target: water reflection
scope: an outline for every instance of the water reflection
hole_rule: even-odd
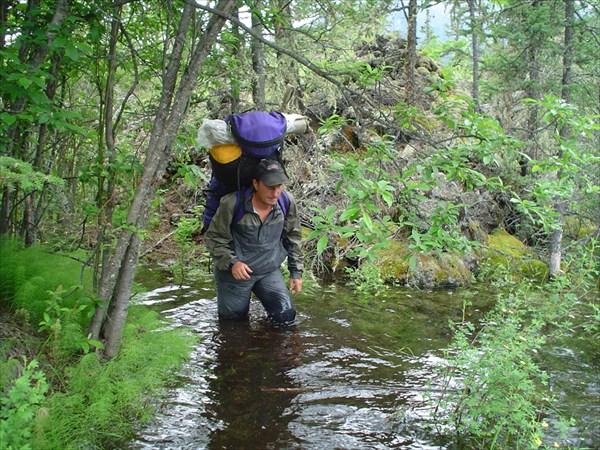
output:
[[[137,301],[159,311],[176,326],[183,326],[198,334],[201,339],[190,360],[178,375],[178,382],[167,392],[156,420],[139,431],[138,437],[128,446],[132,449],[304,449],[433,449],[448,448],[444,437],[436,436],[425,394],[435,395],[440,380],[434,380],[432,366],[444,363],[443,352],[451,338],[448,321],[476,321],[488,306],[490,300],[473,292],[455,293],[450,292],[420,293],[396,290],[390,296],[363,304],[335,285],[327,286],[316,294],[297,298],[298,324],[288,328],[272,328],[267,324],[261,304],[253,300],[248,321],[219,321],[211,277],[206,282],[191,286],[160,286],[154,291],[139,297]],[[555,383],[559,374],[568,374],[568,384],[575,378],[588,382],[587,400],[597,392],[597,373],[574,377],[572,361],[563,369],[557,361],[548,368]],[[578,443],[597,443],[597,432],[583,431],[592,438]],[[578,394],[561,389],[570,396]],[[598,424],[587,417],[586,423]],[[566,361],[562,354],[555,359]],[[572,431],[576,436],[582,429]]]
[[[293,327],[283,328],[273,328],[261,320],[254,322],[245,321],[220,321],[213,340],[216,351],[216,363],[214,367],[214,379],[211,383],[210,396],[213,400],[207,414],[220,423],[220,427],[210,434],[209,449],[237,448],[268,448],[270,444],[278,440],[289,441],[287,425],[292,417],[283,414],[299,390],[299,385],[287,373],[299,364],[299,357],[302,349],[298,335]]]

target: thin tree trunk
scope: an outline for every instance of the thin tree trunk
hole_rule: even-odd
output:
[[[472,62],[472,97],[475,104],[476,112],[481,110],[479,95],[479,28],[476,15],[476,9],[475,0],[469,0],[468,2],[471,31]]]
[[[112,228],[112,218],[116,207],[115,194],[115,178],[118,176],[113,168],[116,161],[116,153],[114,107],[114,101],[115,81],[117,69],[117,44],[119,36],[119,28],[121,7],[114,7],[108,55],[108,69],[105,92],[103,125],[104,123],[104,145],[102,149],[105,153],[107,173],[107,178],[103,180],[106,184],[106,191],[101,193],[101,200],[97,206],[102,213],[99,216],[99,223],[100,231],[98,239],[99,243],[99,266],[100,280],[102,277],[102,273],[108,266],[110,258],[110,240],[109,235]]]
[[[561,87],[561,98],[567,103],[571,102],[572,69],[573,53],[573,38],[574,0],[565,0],[565,19],[564,42],[563,65],[563,73]],[[557,220],[559,226],[550,233],[550,241],[549,274],[550,280],[560,274],[562,253],[564,213],[564,203],[562,199],[556,198],[554,202],[554,207],[559,216]],[[570,127],[565,123],[559,131],[560,135],[562,141],[569,140],[571,133]],[[559,161],[562,157],[562,152],[559,147],[557,154]],[[562,171],[558,171],[557,177],[562,177]]]
[[[176,91],[178,75],[182,66],[183,45],[194,11],[194,5],[190,2],[185,2],[177,33],[176,41],[166,68],[160,105],[153,126],[141,180],[137,188],[126,221],[138,230],[145,228],[152,203],[171,155],[173,142],[185,115],[186,109],[198,76],[200,69],[214,44],[225,21],[220,15],[213,15],[208,22],[206,30],[199,43],[195,46],[189,62],[185,67]],[[108,359],[117,355],[128,310],[132,284],[138,259],[140,242],[139,236],[132,231],[127,231],[118,241],[109,266],[99,288],[99,295],[105,300],[110,298],[111,306],[104,337],[106,340],[104,354]],[[235,0],[220,0],[217,9],[229,14],[235,5]],[[94,330],[98,335],[100,330]]]
[[[540,78],[539,59],[538,55],[540,50],[538,46],[533,40],[526,51],[527,64],[529,75],[529,82],[526,87],[526,93],[527,97],[538,101],[540,97]],[[538,107],[534,102],[528,106],[526,141],[529,148],[528,152],[530,158],[537,159],[537,134],[535,130],[538,128]],[[524,156],[519,156],[519,163],[521,176],[528,176],[528,169],[529,159]],[[531,5],[534,10],[539,9],[541,5],[541,0],[534,0]]]
[[[241,87],[240,78],[238,74],[231,79],[231,98],[230,113],[240,113],[240,93]],[[235,44],[231,45],[230,52],[237,57],[240,55],[240,48],[243,42],[243,37],[239,27],[236,25],[232,25],[232,34],[235,39]],[[235,18],[239,20],[239,11],[236,7],[233,12]]]
[[[43,201],[45,190],[43,189],[39,192],[34,191],[30,193],[25,200],[24,217],[24,243],[28,246],[34,245],[38,239],[38,226],[42,218],[43,209],[39,205]],[[33,166],[36,171],[48,174],[52,172],[52,164],[45,160],[45,152],[48,139],[48,126],[42,123],[38,128],[36,148]],[[47,80],[45,91],[46,95],[50,102],[54,102],[58,85],[57,80],[60,62],[60,57],[55,54],[52,58],[52,64],[50,72],[52,77]]]
[[[255,39],[251,39],[252,57],[252,64],[254,75],[252,84],[253,100],[255,106],[257,110],[264,111],[266,107],[265,100],[265,80],[266,76],[265,72],[264,49],[263,43]],[[252,28],[257,34],[262,35],[264,28],[260,16],[254,12],[252,14]],[[256,0],[253,9],[258,10],[262,9],[263,4],[261,0]]]
[[[407,47],[405,65],[405,76],[406,80],[405,95],[405,100],[407,104],[411,105],[415,103],[416,99],[416,62],[417,56],[416,52],[417,42],[417,0],[409,0],[409,6],[407,20],[408,25],[407,38]]]
[[[26,39],[23,39],[23,44],[19,51],[19,60],[33,69],[37,68],[44,62],[50,51],[50,47],[54,41],[59,30],[67,16],[71,0],[57,0],[54,7],[54,11],[48,24],[44,43],[33,46],[28,44]],[[26,160],[21,156],[27,154],[24,149],[27,144],[27,137],[31,135],[31,128],[24,126],[22,122],[18,121],[6,131],[7,142],[4,154]],[[0,234],[18,231],[18,221],[14,208],[17,201],[17,192],[7,189],[3,189],[0,211]],[[36,223],[35,212],[35,198],[28,196],[24,201],[24,206],[20,232],[22,236],[33,243],[36,236],[34,228]],[[6,103],[3,108],[14,114],[23,112],[27,104],[27,97],[21,97],[13,101],[9,99],[3,99]],[[37,14],[39,7],[39,1],[31,0],[27,3],[26,16]],[[7,9],[4,3],[0,8],[2,12],[2,20],[6,20]],[[32,30],[23,28],[23,33],[31,34]],[[2,46],[6,45],[4,35],[2,41]]]

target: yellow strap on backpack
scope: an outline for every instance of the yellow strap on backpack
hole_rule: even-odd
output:
[[[235,160],[241,157],[242,151],[240,146],[236,144],[223,144],[221,145],[217,145],[213,147],[209,150],[212,157],[215,161],[222,164],[226,164]]]

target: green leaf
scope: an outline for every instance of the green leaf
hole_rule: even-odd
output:
[[[363,216],[363,221],[366,227],[369,231],[371,231],[373,230],[373,226],[372,221],[370,217],[367,213],[364,213]]]
[[[389,192],[382,192],[381,195],[383,200],[389,208],[390,207],[393,205],[393,199],[394,201],[392,194]]]
[[[68,42],[67,43],[65,49],[65,53],[67,57],[73,61],[77,61],[79,58],[79,53],[77,49],[72,43]]]
[[[307,235],[306,239],[309,240],[316,238],[317,236],[321,234],[321,230],[317,229],[312,231]]]
[[[327,246],[328,242],[328,237],[325,233],[319,240],[317,243],[317,254],[320,255],[321,255]]]
[[[29,78],[24,77],[20,77],[22,78],[19,78],[18,83],[20,85],[26,89],[28,89],[32,82]]]
[[[416,255],[412,255],[409,260],[409,266],[411,270],[415,270],[417,266],[417,259]]]
[[[0,118],[5,124],[9,126],[15,123],[17,119],[16,116],[10,114],[5,112],[4,112],[0,114]]]
[[[339,218],[340,221],[351,220],[353,220],[357,218],[360,213],[360,208],[356,207],[346,209]]]
[[[97,340],[88,339],[88,343],[99,349],[104,349],[104,344],[101,342]]]

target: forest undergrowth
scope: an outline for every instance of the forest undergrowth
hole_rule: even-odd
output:
[[[153,417],[155,399],[168,384],[176,370],[187,358],[196,340],[191,334],[179,329],[169,329],[157,313],[139,306],[131,307],[119,357],[104,361],[93,348],[100,348],[103,343],[91,341],[85,331],[93,300],[80,276],[81,264],[75,260],[49,252],[41,246],[23,248],[18,242],[4,241],[0,245],[2,264],[0,268],[0,306],[3,312],[0,322],[0,386],[2,390],[0,421],[0,440],[2,449],[117,448],[130,437],[134,426]]]
[[[431,374],[442,394],[427,398],[437,433],[453,435],[458,448],[519,448],[526,449],[549,448],[594,448],[594,443],[572,435],[578,420],[557,406],[560,388],[551,382],[551,368],[547,367],[543,354],[566,338],[585,340],[587,350],[597,355],[599,351],[600,315],[597,299],[598,272],[592,259],[583,259],[573,272],[541,285],[531,280],[516,282],[507,267],[501,277],[499,266],[491,268],[495,282],[485,278],[491,274],[484,269],[481,274],[481,281],[487,281],[498,292],[495,305],[478,324],[466,321],[450,324],[454,332],[453,341],[445,352],[443,362]]]

